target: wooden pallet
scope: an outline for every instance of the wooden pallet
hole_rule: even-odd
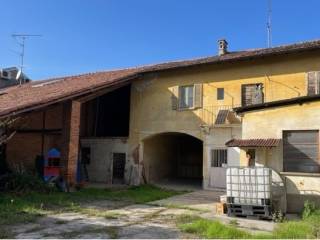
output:
[[[271,217],[271,207],[267,205],[263,206],[253,205],[249,205],[231,204],[227,204],[227,212],[228,216],[243,217],[247,217],[260,218],[267,219]]]

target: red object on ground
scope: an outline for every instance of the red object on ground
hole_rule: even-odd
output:
[[[52,166],[45,166],[44,169],[44,175],[45,177],[58,176],[60,175],[60,167]]]

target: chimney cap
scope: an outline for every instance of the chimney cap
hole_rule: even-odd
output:
[[[219,56],[223,55],[227,53],[228,53],[228,41],[227,43],[226,39],[219,39],[218,42],[218,52]]]

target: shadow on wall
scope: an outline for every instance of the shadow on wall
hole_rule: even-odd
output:
[[[203,175],[202,171],[203,165],[203,145],[201,140],[189,135],[181,133],[170,133],[157,134],[147,138],[143,141],[144,145],[143,159],[143,163],[146,179],[150,182],[155,182],[166,179],[178,179],[201,180]]]
[[[301,213],[303,210],[305,201],[309,201],[313,202],[317,205],[316,206],[320,208],[320,191],[316,189],[319,185],[320,181],[320,177],[315,177],[317,184],[315,185],[315,181],[306,181],[306,177],[298,176],[299,175],[295,176],[283,176],[285,177],[285,181],[287,192],[287,212],[290,213]],[[311,178],[313,177],[309,177],[307,178]]]

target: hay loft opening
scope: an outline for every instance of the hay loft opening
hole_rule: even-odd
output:
[[[96,98],[90,101],[85,103],[82,109],[81,135],[85,137],[128,137],[129,133],[130,100],[130,90],[131,86],[129,85],[120,88]]]

